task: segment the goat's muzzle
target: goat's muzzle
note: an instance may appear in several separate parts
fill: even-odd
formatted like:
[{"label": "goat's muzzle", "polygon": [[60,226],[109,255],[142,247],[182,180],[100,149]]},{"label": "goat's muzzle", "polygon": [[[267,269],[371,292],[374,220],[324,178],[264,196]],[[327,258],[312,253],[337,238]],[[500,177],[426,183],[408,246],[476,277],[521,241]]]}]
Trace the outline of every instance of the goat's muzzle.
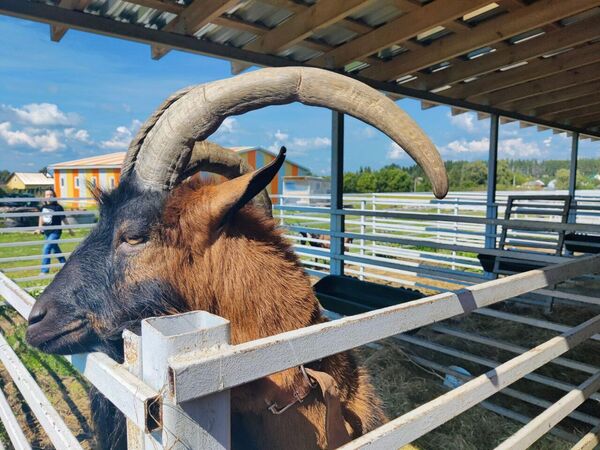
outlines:
[{"label": "goat's muzzle", "polygon": [[66,354],[78,353],[89,347],[92,336],[90,324],[86,318],[74,316],[59,305],[54,304],[49,308],[49,298],[42,295],[35,304],[30,314],[26,337],[29,344],[47,353]]}]

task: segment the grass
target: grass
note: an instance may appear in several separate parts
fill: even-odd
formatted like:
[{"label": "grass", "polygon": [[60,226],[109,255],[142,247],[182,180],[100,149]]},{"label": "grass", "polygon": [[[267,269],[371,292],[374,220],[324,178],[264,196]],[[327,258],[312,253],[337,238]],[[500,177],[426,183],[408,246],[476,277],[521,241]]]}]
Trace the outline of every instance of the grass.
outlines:
[{"label": "grass", "polygon": [[[9,306],[3,304],[0,308],[0,331],[21,361],[29,371],[48,399],[80,442],[85,449],[93,448],[93,442],[88,395],[90,384],[62,357],[44,354],[28,346],[25,341],[26,322],[16,311]],[[54,448],[6,370],[3,366],[0,370],[0,386],[5,395],[27,438],[34,449],[50,449]],[[6,432],[3,428],[0,434],[0,439],[7,448],[11,448]]]},{"label": "grass", "polygon": [[[0,233],[0,243],[30,242],[39,241],[40,245],[17,246],[11,247],[0,247],[0,258],[10,258],[24,256],[34,256],[42,254],[42,246],[44,242],[44,236],[28,232]],[[23,270],[6,273],[11,278],[22,278],[36,276],[40,274],[40,267],[28,269],[28,267],[41,265],[41,256],[40,259],[34,259],[22,261],[4,262],[0,262],[0,270],[23,267]],[[75,229],[72,236],[67,231],[63,231],[61,239],[83,238],[89,234],[90,229]],[[71,251],[79,244],[76,242],[71,243],[65,242],[58,244],[62,252],[66,253]],[[48,284],[43,280],[32,280],[18,283],[24,288],[37,286],[41,284]],[[51,267],[49,272],[54,273],[58,271],[60,267]],[[50,263],[55,265],[59,261],[53,256]]]}]

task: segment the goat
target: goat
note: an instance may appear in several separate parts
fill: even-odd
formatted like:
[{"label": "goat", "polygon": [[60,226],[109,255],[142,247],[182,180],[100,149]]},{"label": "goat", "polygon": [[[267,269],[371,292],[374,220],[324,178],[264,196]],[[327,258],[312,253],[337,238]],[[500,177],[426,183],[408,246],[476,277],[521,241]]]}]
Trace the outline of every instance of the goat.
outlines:
[{"label": "goat", "polygon": [[[29,317],[27,341],[45,352],[63,354],[101,350],[119,361],[123,361],[122,330],[139,330],[143,318],[194,310],[205,310],[230,320],[232,345],[323,322],[309,279],[290,246],[269,216],[268,199],[253,205],[251,201],[266,188],[283,163],[284,151],[270,164],[249,174],[236,157],[205,141],[227,117],[273,104],[300,103],[340,110],[379,128],[405,149],[426,171],[439,197],[447,192],[447,175],[437,150],[416,124],[390,100],[363,83],[322,69],[292,67],[261,70],[174,93],[148,120],[132,142],[123,165],[121,183],[114,191],[98,194],[100,218],[96,228],[84,240],[37,301]],[[326,431],[326,407],[323,396],[309,392],[304,402],[295,404],[279,416],[272,413],[274,408],[283,407],[304,382],[302,368],[295,367],[232,390],[232,448],[283,449],[323,449],[337,446]],[[331,377],[338,386],[344,432],[353,439],[379,426],[387,419],[366,373],[349,350],[306,365],[307,369]],[[95,397],[93,405],[101,448],[124,448],[124,418],[102,397]],[[216,185],[184,180],[198,170],[210,168],[232,179]]]},{"label": "goat", "polygon": [[[304,239],[300,240],[301,245],[307,245],[319,248],[330,249],[331,245],[331,239],[329,235],[325,234],[308,233],[304,232],[299,233]],[[349,249],[349,244],[353,243],[354,238],[348,237],[343,239],[344,248]],[[324,242],[315,242],[315,240],[322,241]],[[311,240],[307,240],[310,238]]]}]

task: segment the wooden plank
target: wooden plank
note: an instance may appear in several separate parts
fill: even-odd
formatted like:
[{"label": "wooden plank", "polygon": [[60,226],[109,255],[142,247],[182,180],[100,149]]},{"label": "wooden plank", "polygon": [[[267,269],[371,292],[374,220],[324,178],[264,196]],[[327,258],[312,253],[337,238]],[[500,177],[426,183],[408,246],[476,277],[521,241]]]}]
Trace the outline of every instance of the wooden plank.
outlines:
[{"label": "wooden plank", "polygon": [[581,384],[574,390],[564,396],[550,407],[527,424],[500,445],[496,447],[496,450],[525,450],[544,435],[547,431],[555,426],[571,412],[579,406],[593,393],[600,388],[600,373],[599,371]]},{"label": "wooden plank", "polygon": [[499,42],[507,38],[578,13],[598,5],[598,0],[581,0],[577,2],[568,2],[553,0],[541,0],[526,7],[490,20],[470,31],[467,37],[460,34],[449,36],[432,43],[425,49],[407,54],[402,54],[392,60],[374,69],[368,68],[361,72],[361,75],[381,81],[391,80],[461,55],[473,50]]},{"label": "wooden plank", "polygon": [[3,392],[0,389],[0,419],[15,450],[30,450],[31,446],[15,416]]},{"label": "wooden plank", "polygon": [[[88,6],[92,3],[92,0],[60,0],[57,6],[61,8],[72,10],[82,11]],[[59,42],[64,36],[69,28],[63,25],[54,24],[50,24],[50,37],[53,42]]]},{"label": "wooden plank", "polygon": [[185,8],[184,5],[167,0],[127,0],[128,3],[136,4],[142,6],[147,7],[174,14],[178,14],[182,13]]},{"label": "wooden plank", "polygon": [[[217,352],[200,355],[184,355],[171,361],[172,379],[171,392],[175,392],[178,401],[182,402],[249,382],[273,373],[371,342],[487,306],[524,293],[566,280],[580,274],[598,270],[600,256],[580,258],[564,263],[468,287],[457,293],[444,293],[418,300],[288,332],[249,342],[224,348]],[[600,315],[595,326],[600,328]],[[217,378],[209,374],[220,373]]]},{"label": "wooden plank", "polygon": [[581,116],[573,120],[569,120],[568,122],[571,123],[575,123],[579,124],[583,127],[588,128],[592,126],[597,125],[600,121],[600,110],[599,112],[584,116]]},{"label": "wooden plank", "polygon": [[573,446],[571,450],[593,450],[599,446],[600,446],[600,425],[595,427],[591,430],[578,442]]},{"label": "wooden plank", "polygon": [[399,17],[362,36],[356,38],[346,44],[342,44],[333,50],[310,61],[311,64],[331,68],[337,68],[355,60],[361,60],[368,56],[397,43],[403,42],[425,31],[462,16],[466,13],[477,9],[490,1],[472,0],[467,1],[453,0],[447,0],[441,4],[437,2],[433,2]]},{"label": "wooden plank", "polygon": [[594,103],[588,103],[572,109],[568,111],[564,111],[554,112],[538,116],[550,120],[558,120],[558,121],[566,119],[569,120],[577,119],[586,116],[592,115],[596,115],[600,114],[600,106],[598,101]]},{"label": "wooden plank", "polygon": [[299,13],[294,15],[260,38],[245,46],[248,50],[264,53],[276,53],[296,44],[312,35],[314,32],[331,25],[369,5],[373,0],[330,0],[326,2],[319,2]]},{"label": "wooden plank", "polygon": [[[174,19],[163,28],[163,31],[187,35],[192,35],[215,18],[219,16],[236,4],[240,0],[194,0],[194,2],[188,6]],[[152,45],[152,59],[160,59],[172,49],[162,46]]]},{"label": "wooden plank", "polygon": [[474,101],[486,93],[513,86],[534,80],[547,77],[551,75],[591,64],[600,61],[600,42],[576,49],[550,58],[531,61],[525,65],[508,70],[489,74],[477,80],[464,84],[456,85],[444,91],[444,95],[455,98],[467,98]]},{"label": "wooden plank", "polygon": [[450,67],[442,71],[431,74],[419,74],[419,79],[405,84],[407,86],[419,89],[428,90],[459,82],[469,78],[491,72],[502,67],[541,56],[557,50],[582,44],[600,36],[600,16],[596,16],[551,32],[537,38],[502,49],[498,49],[494,52],[472,60],[453,60]]},{"label": "wooden plank", "polygon": [[564,88],[557,91],[546,93],[539,93],[534,96],[521,100],[508,102],[505,106],[507,109],[532,113],[538,107],[555,104],[556,103],[567,100],[584,97],[595,93],[600,92],[600,81],[596,80],[589,83],[585,83],[572,87]]},{"label": "wooden plank", "polygon": [[567,100],[540,107],[535,109],[534,112],[537,116],[543,116],[547,114],[568,111],[579,108],[585,105],[592,104],[596,104],[600,103],[600,90],[591,95],[587,95],[582,97]]},{"label": "wooden plank", "polygon": [[491,396],[520,379],[525,374],[530,373],[576,346],[600,330],[600,314],[578,326],[571,329],[562,335],[549,340],[525,353],[506,362],[478,377],[378,428],[341,447],[342,450],[359,449],[367,449],[398,448],[408,444]]},{"label": "wooden plank", "polygon": [[600,79],[600,63],[595,63],[580,68],[568,70],[548,77],[521,84],[520,85],[498,90],[481,96],[477,96],[477,101],[495,105],[501,105],[543,93],[557,91],[561,89],[575,86]]}]

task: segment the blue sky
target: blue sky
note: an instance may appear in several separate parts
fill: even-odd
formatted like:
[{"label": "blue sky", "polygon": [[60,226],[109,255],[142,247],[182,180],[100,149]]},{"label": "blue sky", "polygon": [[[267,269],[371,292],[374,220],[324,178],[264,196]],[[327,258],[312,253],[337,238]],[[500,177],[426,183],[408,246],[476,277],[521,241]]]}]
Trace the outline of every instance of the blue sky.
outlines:
[{"label": "blue sky", "polygon": [[[151,60],[149,46],[121,40],[70,30],[60,43],[51,42],[47,25],[0,16],[0,34],[3,43],[0,47],[0,168],[12,171],[35,171],[49,164],[105,153],[123,151],[139,125],[166,97],[179,88],[231,76],[228,61],[173,51],[159,61]],[[275,148],[284,143],[289,149],[289,158],[311,169],[316,174],[329,174],[330,114],[327,110],[299,105],[271,107],[227,120],[212,138],[223,145],[243,145]],[[444,159],[467,160],[486,159],[488,144],[489,120],[478,121],[473,113],[452,116],[448,107],[438,107],[422,111],[418,101],[405,99],[398,102],[426,131],[440,150]],[[413,162],[382,133],[354,119],[349,119],[346,124],[345,170],[355,170],[362,166],[380,167],[390,163],[409,165]],[[500,156],[506,158],[541,159],[569,159],[570,138],[547,131],[540,134],[534,127],[522,129],[515,123],[501,126]],[[600,142],[583,141],[580,152],[582,157],[600,157]]]}]

